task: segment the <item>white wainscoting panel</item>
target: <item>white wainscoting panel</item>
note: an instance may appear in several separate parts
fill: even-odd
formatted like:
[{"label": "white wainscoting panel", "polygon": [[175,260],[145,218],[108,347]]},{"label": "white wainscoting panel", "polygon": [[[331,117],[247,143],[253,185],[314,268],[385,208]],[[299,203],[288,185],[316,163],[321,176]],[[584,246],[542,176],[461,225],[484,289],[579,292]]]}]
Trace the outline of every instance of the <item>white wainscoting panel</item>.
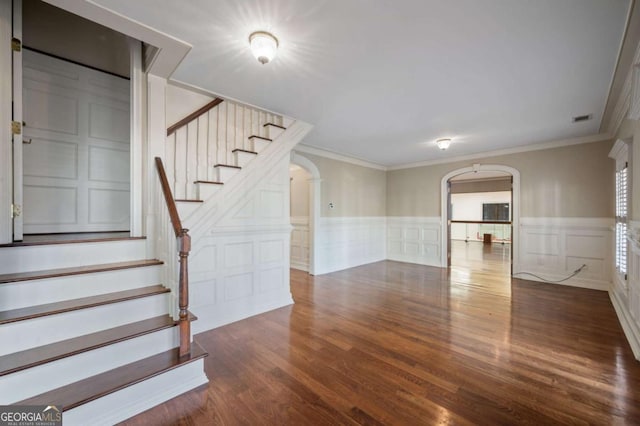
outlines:
[{"label": "white wainscoting panel", "polygon": [[614,268],[612,273],[613,279],[609,293],[611,300],[628,341],[636,359],[640,360],[640,244],[637,239],[640,222],[632,220],[629,224],[629,229],[632,230],[628,243],[628,257],[627,280],[625,281]]},{"label": "white wainscoting panel", "polygon": [[322,217],[315,234],[316,242],[316,248],[318,252],[316,270],[317,275],[345,269],[386,259],[386,217]]},{"label": "white wainscoting panel", "polygon": [[440,266],[440,255],[441,239],[440,232],[441,224],[440,217],[387,217],[387,259],[392,260],[434,266]]},{"label": "white wainscoting panel", "polygon": [[291,235],[291,268],[305,271],[309,271],[309,259],[310,251],[309,246],[310,242],[309,229],[309,218],[306,216],[297,216],[295,217],[291,217],[291,223],[293,227]]},{"label": "white wainscoting panel", "polygon": [[[514,273],[530,272],[549,280],[559,280],[565,278],[584,264],[588,267],[574,277],[560,284],[602,290],[608,290],[611,282],[613,245],[613,220],[609,218],[525,218],[520,220],[520,265],[514,265]],[[517,276],[524,279],[539,280],[532,276],[523,274]]]},{"label": "white wainscoting panel", "polygon": [[290,291],[289,276],[291,225],[289,221],[289,157],[285,157],[273,168],[264,169],[264,177],[259,184],[246,192],[246,196],[227,206],[227,214],[207,224],[207,230],[194,239],[190,259],[190,309],[200,319],[193,323],[194,334],[293,303]]}]

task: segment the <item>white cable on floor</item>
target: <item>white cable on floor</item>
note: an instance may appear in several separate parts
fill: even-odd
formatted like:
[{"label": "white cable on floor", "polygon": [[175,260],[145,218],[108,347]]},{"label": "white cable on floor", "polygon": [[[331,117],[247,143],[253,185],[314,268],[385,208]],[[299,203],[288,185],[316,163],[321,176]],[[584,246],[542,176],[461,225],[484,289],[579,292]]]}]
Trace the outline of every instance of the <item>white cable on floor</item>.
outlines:
[{"label": "white cable on floor", "polygon": [[513,274],[514,276],[521,275],[527,275],[532,276],[541,280],[542,281],[550,283],[560,283],[566,281],[571,278],[575,276],[583,270],[587,265],[583,264],[580,268],[576,269],[572,274],[567,277],[560,280],[549,280],[532,273],[528,272],[520,272]]}]

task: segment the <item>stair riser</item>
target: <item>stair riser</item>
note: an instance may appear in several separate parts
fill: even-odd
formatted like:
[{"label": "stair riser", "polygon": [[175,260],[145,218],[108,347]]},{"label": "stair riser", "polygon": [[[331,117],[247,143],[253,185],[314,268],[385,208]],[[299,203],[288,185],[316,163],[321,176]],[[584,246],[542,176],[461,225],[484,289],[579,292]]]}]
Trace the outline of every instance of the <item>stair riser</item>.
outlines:
[{"label": "stair riser", "polygon": [[42,245],[11,247],[0,247],[0,263],[3,274],[91,265],[127,261],[134,259],[145,259],[146,240],[142,239],[130,240],[110,241],[100,242]]},{"label": "stair riser", "polygon": [[270,139],[275,139],[279,136],[284,132],[284,129],[278,127],[272,126],[266,126],[267,131],[267,135],[266,137]]},{"label": "stair riser", "polygon": [[206,200],[218,191],[221,187],[221,185],[214,184],[210,184],[198,183],[196,186],[197,192],[197,196],[199,200]]},{"label": "stair riser", "polygon": [[51,303],[72,299],[79,298],[149,286],[160,283],[161,265],[154,266],[133,268],[119,270],[67,276],[0,284],[0,311],[15,309],[36,305]]},{"label": "stair riser", "polygon": [[5,376],[0,377],[0,405],[10,404],[54,389],[156,354],[177,347],[179,343],[178,327],[173,327],[80,354],[55,361]]},{"label": "stair riser", "polygon": [[263,139],[254,138],[253,141],[253,151],[259,153],[263,151],[271,142],[263,140]]},{"label": "stair riser", "polygon": [[200,207],[202,203],[192,202],[177,202],[176,204],[180,218],[183,220],[187,217],[189,216]]},{"label": "stair riser", "polygon": [[244,167],[251,161],[256,157],[256,154],[245,152],[239,151],[234,152],[235,165],[239,167]]},{"label": "stair riser", "polygon": [[208,383],[208,379],[204,373],[204,360],[200,359],[171,370],[159,375],[68,411],[63,413],[63,421],[65,426],[109,426],[118,423],[188,391]]},{"label": "stair riser", "polygon": [[3,355],[75,337],[166,314],[168,313],[168,293],[141,298],[58,314],[0,325],[0,341],[4,343],[0,347],[0,355]]},{"label": "stair riser", "polygon": [[217,167],[216,169],[215,167],[216,173],[216,180],[223,183],[228,182],[233,176],[239,172],[239,169],[235,168],[225,167]]}]

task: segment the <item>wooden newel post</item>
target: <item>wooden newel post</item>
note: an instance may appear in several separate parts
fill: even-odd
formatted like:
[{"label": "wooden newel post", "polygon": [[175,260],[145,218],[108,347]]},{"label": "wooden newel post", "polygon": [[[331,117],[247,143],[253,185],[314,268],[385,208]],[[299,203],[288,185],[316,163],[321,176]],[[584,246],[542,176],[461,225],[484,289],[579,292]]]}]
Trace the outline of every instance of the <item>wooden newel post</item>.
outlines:
[{"label": "wooden newel post", "polygon": [[191,338],[189,317],[188,312],[189,292],[188,273],[188,258],[191,247],[191,239],[188,233],[188,229],[182,229],[181,234],[178,239],[179,245],[179,264],[180,268],[179,277],[179,320],[180,340],[179,355],[182,357],[190,354],[190,342]]}]

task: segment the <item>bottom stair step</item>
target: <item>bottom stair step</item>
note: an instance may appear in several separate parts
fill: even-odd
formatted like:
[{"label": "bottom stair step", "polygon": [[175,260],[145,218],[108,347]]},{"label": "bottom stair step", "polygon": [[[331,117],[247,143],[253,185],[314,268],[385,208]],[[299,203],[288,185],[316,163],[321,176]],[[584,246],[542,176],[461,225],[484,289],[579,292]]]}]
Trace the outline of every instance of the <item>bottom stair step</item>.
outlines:
[{"label": "bottom stair step", "polygon": [[175,348],[158,354],[123,366],[53,390],[18,402],[13,405],[58,405],[63,407],[63,411],[67,411],[96,400],[170,371],[208,356],[204,349],[194,342],[191,348],[191,355],[179,358],[179,349]]}]

